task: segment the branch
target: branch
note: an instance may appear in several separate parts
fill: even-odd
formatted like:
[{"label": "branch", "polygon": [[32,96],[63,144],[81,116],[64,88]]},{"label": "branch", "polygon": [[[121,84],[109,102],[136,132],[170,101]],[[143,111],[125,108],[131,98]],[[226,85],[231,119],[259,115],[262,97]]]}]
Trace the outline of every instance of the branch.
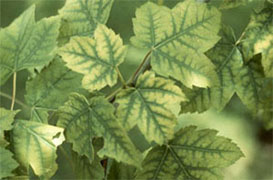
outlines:
[{"label": "branch", "polygon": [[11,108],[9,109],[13,110],[14,108],[15,101],[16,97],[16,80],[17,74],[18,73],[14,72],[13,79],[13,86],[12,97]]}]

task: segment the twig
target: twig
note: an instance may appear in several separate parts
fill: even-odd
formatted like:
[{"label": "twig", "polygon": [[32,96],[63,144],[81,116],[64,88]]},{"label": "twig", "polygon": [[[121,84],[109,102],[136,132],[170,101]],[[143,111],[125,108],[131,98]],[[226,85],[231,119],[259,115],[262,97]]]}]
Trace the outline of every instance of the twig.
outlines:
[{"label": "twig", "polygon": [[14,108],[15,101],[16,97],[16,78],[17,74],[18,73],[14,72],[13,79],[13,86],[12,97],[11,108],[9,109],[13,110]]},{"label": "twig", "polygon": [[[16,103],[20,105],[25,108],[30,108],[30,107],[21,101],[17,99],[15,99],[15,103]],[[9,95],[5,93],[0,91],[0,96],[4,97],[8,99],[12,100],[12,97]]]}]

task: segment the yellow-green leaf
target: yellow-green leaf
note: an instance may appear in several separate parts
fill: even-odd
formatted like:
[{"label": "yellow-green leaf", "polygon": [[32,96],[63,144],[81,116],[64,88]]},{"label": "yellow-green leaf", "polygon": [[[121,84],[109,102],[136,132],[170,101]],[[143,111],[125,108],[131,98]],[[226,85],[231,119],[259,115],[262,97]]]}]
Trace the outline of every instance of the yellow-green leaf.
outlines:
[{"label": "yellow-green leaf", "polygon": [[204,52],[212,47],[219,40],[219,36],[217,34],[220,27],[220,13],[214,8],[208,8],[205,3],[200,3],[190,0],[186,0],[185,2],[179,3],[171,10],[153,3],[149,2],[140,7],[136,12],[136,17],[133,21],[135,35],[131,40],[134,45],[140,48],[146,48],[150,49],[151,64],[156,73],[166,76],[171,76],[185,84],[186,86],[191,88],[193,85],[201,87],[205,87],[210,86],[217,81],[213,64],[209,60],[203,53]]},{"label": "yellow-green leaf", "polygon": [[52,60],[55,54],[55,50],[57,46],[56,39],[59,33],[60,19],[56,17],[45,18],[37,22],[35,22],[34,18],[35,6],[31,6],[30,8],[26,10],[23,14],[13,21],[11,25],[7,27],[0,30],[0,84],[3,84],[13,73],[24,69],[38,67],[46,65],[50,61]]},{"label": "yellow-green leaf", "polygon": [[235,143],[231,142],[231,140],[217,135],[217,131],[209,129],[197,130],[195,126],[189,126],[178,131],[173,139],[166,145],[154,147],[148,154],[143,163],[143,167],[137,174],[136,179],[178,179],[187,180],[191,179],[214,180],[222,179],[222,172],[223,168],[227,167],[234,163],[244,155],[240,150]]},{"label": "yellow-green leaf", "polygon": [[73,149],[80,154],[78,155],[84,155],[88,157],[91,162],[94,158],[94,149],[92,143],[92,138],[97,137],[104,137],[104,147],[97,152],[100,157],[107,156],[116,159],[117,161],[121,161],[132,165],[139,166],[142,160],[140,152],[138,152],[129,138],[126,132],[119,123],[114,114],[115,109],[105,98],[100,96],[92,98],[89,102],[84,96],[77,94],[72,94],[69,99],[64,106],[60,108],[60,112],[59,116],[58,125],[65,128],[66,137],[69,142],[73,143]]},{"label": "yellow-green leaf", "polygon": [[14,126],[13,133],[13,141],[15,156],[18,161],[24,167],[28,169],[30,165],[35,174],[41,177],[48,179],[55,174],[57,169],[57,165],[55,161],[57,157],[56,151],[58,146],[64,141],[64,137],[63,133],[64,129],[57,127],[37,122],[31,121],[21,120],[17,120]]},{"label": "yellow-green leaf", "polygon": [[59,12],[60,15],[62,19],[63,19],[62,24],[60,31],[60,35],[59,39],[63,41],[67,41],[70,37],[77,36],[93,36],[93,34],[98,24],[104,24],[107,22],[112,5],[114,1],[115,0],[66,0],[66,2],[64,6]]},{"label": "yellow-green leaf", "polygon": [[136,84],[136,87],[123,90],[117,96],[116,102],[119,104],[117,112],[118,117],[124,127],[129,130],[130,129],[137,125],[141,131],[148,141],[154,141],[159,144],[163,144],[165,142],[173,136],[173,129],[176,123],[176,118],[172,111],[170,110],[174,105],[178,105],[182,100],[185,100],[184,96],[180,89],[175,85],[173,81],[158,77],[155,77],[155,74],[151,72],[147,72],[140,76]]},{"label": "yellow-green leaf", "polygon": [[68,44],[61,48],[59,53],[63,58],[69,68],[75,71],[84,75],[82,82],[83,87],[91,91],[95,90],[99,90],[107,85],[112,86],[116,84],[118,75],[117,69],[119,64],[123,63],[127,50],[127,49],[123,44],[122,40],[119,35],[117,35],[110,29],[109,29],[104,25],[99,25],[95,31],[94,38],[86,37],[76,37],[72,38]]},{"label": "yellow-green leaf", "polygon": [[13,111],[7,110],[3,108],[0,108],[0,146],[3,147],[4,147],[9,144],[8,143],[5,139],[4,136],[4,131],[11,130],[13,127],[12,123],[13,123],[15,115],[19,112],[19,110]]}]

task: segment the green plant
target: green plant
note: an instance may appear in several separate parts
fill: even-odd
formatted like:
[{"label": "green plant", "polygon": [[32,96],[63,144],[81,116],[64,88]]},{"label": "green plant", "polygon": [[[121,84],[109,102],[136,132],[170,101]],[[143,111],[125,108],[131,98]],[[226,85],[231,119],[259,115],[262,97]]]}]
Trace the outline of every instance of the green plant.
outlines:
[{"label": "green plant", "polygon": [[[58,169],[57,162],[57,147],[69,163],[77,179],[113,179],[117,178],[156,179],[222,179],[222,170],[244,156],[239,147],[229,139],[218,135],[216,130],[208,129],[198,130],[196,126],[188,126],[176,131],[178,114],[190,112],[202,112],[212,108],[221,111],[236,93],[249,110],[253,116],[261,116],[266,127],[272,129],[272,87],[273,69],[272,53],[273,34],[271,1],[259,1],[259,6],[254,10],[249,23],[245,29],[239,36],[235,34],[232,28],[221,21],[221,12],[226,9],[246,4],[247,0],[207,2],[190,0],[179,2],[171,9],[161,4],[165,1],[145,2],[136,11],[133,25],[134,35],[131,39],[131,44],[140,49],[145,49],[146,53],[142,61],[131,77],[123,77],[118,65],[126,63],[128,47],[116,33],[106,25],[114,0],[66,0],[64,7],[60,9],[58,15],[35,21],[35,6],[30,7],[7,27],[0,29],[0,84],[4,85],[9,78],[13,75],[13,92],[11,96],[1,92],[1,95],[11,99],[11,109],[0,108],[0,178],[15,178],[36,176],[47,179],[51,178]],[[16,99],[17,74],[26,69],[30,73],[26,85],[25,102]],[[139,142],[129,134],[133,129],[143,136],[149,147],[139,149]],[[118,171],[124,177],[114,177]],[[14,108],[15,102],[23,108]],[[65,142],[65,146],[60,145]]]}]

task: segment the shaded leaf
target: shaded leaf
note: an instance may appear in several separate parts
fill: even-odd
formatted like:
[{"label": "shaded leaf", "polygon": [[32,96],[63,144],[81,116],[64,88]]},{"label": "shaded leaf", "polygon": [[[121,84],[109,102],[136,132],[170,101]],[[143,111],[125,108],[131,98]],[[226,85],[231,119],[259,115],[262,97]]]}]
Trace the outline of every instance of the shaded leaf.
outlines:
[{"label": "shaded leaf", "polygon": [[148,154],[143,163],[143,169],[138,172],[136,179],[206,179],[211,180],[222,179],[222,169],[229,166],[237,161],[239,158],[244,156],[238,147],[229,139],[220,136],[216,136],[217,131],[208,129],[196,130],[196,126],[190,126],[185,128],[184,128],[177,132],[174,139],[169,142],[168,145],[158,146],[154,147]]},{"label": "shaded leaf", "polygon": [[0,158],[1,156],[0,161],[0,178],[4,178],[6,177],[13,176],[15,175],[11,172],[18,166],[18,163],[12,158],[13,154],[8,150],[7,150],[2,147],[0,147]]},{"label": "shaded leaf", "polygon": [[83,89],[81,87],[81,82],[82,76],[79,74],[74,72],[67,68],[66,68],[64,64],[60,58],[55,58],[53,62],[38,75],[33,79],[27,81],[26,86],[26,90],[27,92],[25,96],[26,101],[31,107],[31,120],[40,122],[47,123],[47,115],[48,117],[47,110],[56,110],[61,105],[68,99],[68,95],[72,92],[83,92]]},{"label": "shaded leaf", "polygon": [[0,81],[3,85],[7,79],[14,73],[24,69],[38,67],[46,65],[50,61],[52,60],[55,54],[55,50],[57,46],[56,41],[59,31],[60,21],[58,17],[45,18],[37,22],[35,22],[34,18],[35,6],[32,6],[28,9],[16,19],[12,23],[11,25],[7,27],[0,30],[0,77]]},{"label": "shaded leaf", "polygon": [[4,131],[11,130],[13,127],[12,123],[13,123],[15,115],[19,112],[19,110],[13,111],[7,110],[3,108],[0,108],[0,146],[3,147],[4,147],[9,144],[8,143],[5,139],[4,136]]},{"label": "shaded leaf", "polygon": [[126,89],[120,92],[117,96],[116,102],[119,104],[117,112],[119,119],[124,127],[129,130],[130,129],[137,125],[141,131],[148,141],[154,141],[159,144],[163,144],[165,142],[173,136],[173,129],[176,123],[176,118],[170,109],[175,105],[177,105],[183,100],[185,100],[184,96],[180,89],[176,86],[175,86],[173,81],[162,78],[156,77],[154,73],[150,72],[147,72],[139,77],[135,88]]},{"label": "shaded leaf", "polygon": [[119,35],[117,35],[110,29],[109,29],[104,25],[99,25],[96,30],[94,34],[94,38],[86,37],[76,37],[72,38],[70,42],[62,48],[59,53],[63,58],[69,68],[75,71],[84,75],[82,82],[83,87],[91,91],[95,90],[99,90],[107,85],[112,86],[116,84],[118,75],[117,70],[118,66],[123,62],[127,51],[127,49],[123,44],[122,40]]},{"label": "shaded leaf", "polygon": [[61,128],[33,121],[17,120],[14,127],[13,132],[13,138],[15,154],[16,158],[20,163],[23,166],[28,169],[30,165],[33,170],[35,174],[39,176],[47,179],[54,175],[57,169],[57,165],[55,161],[57,157],[56,151],[57,147],[64,141],[63,128]]},{"label": "shaded leaf", "polygon": [[94,149],[92,143],[92,138],[97,137],[104,137],[104,147],[97,153],[101,157],[105,156],[104,155],[129,164],[138,166],[141,161],[141,154],[137,151],[124,130],[119,124],[114,114],[114,107],[103,97],[98,96],[93,98],[89,101],[83,96],[78,94],[72,94],[69,99],[64,106],[60,108],[60,113],[58,123],[58,125],[66,129],[66,134],[67,140],[73,144],[73,149],[80,154],[78,155],[84,155],[88,157],[90,161],[94,161]]}]

